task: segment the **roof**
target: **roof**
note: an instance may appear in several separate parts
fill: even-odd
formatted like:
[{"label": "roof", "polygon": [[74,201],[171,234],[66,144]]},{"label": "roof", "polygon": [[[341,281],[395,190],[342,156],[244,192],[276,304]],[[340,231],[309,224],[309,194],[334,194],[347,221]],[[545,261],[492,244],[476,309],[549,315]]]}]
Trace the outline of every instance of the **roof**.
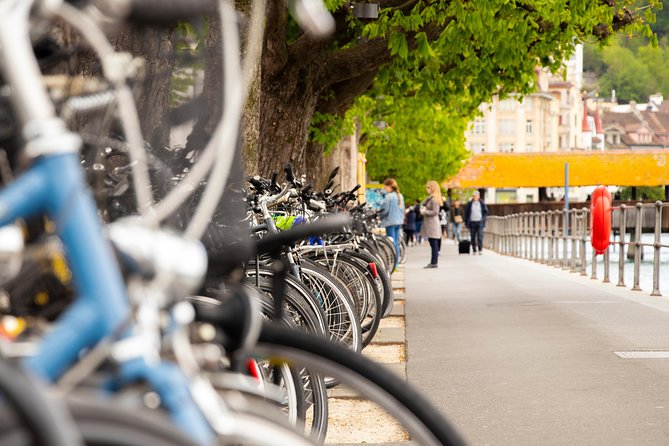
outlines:
[{"label": "roof", "polygon": [[570,152],[512,153],[483,153],[473,156],[456,176],[445,182],[445,187],[469,188],[493,187],[497,188],[516,187],[558,187],[564,185],[564,166],[568,161],[570,174],[570,186],[614,185],[621,186],[653,186],[669,184],[669,150],[657,149],[655,150],[629,150]]}]

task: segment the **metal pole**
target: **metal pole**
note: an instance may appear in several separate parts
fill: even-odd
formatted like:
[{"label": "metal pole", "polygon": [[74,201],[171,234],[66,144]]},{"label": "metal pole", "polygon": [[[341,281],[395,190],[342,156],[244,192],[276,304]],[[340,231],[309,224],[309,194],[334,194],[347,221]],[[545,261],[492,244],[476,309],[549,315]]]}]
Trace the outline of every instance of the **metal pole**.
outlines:
[{"label": "metal pole", "polygon": [[528,260],[534,260],[534,242],[535,222],[534,213],[530,212],[527,216],[529,224],[528,225],[528,233],[529,245]]},{"label": "metal pole", "polygon": [[534,233],[535,241],[535,251],[534,256],[535,262],[541,263],[541,259],[539,256],[539,248],[541,240],[541,221],[542,217],[540,212],[535,212],[534,220],[535,222],[535,235]]},{"label": "metal pole", "polygon": [[566,213],[565,214],[566,217],[565,228],[570,228],[569,221],[569,164],[567,161],[565,164],[565,191],[564,200],[565,206],[564,208]]},{"label": "metal pole", "polygon": [[544,210],[541,213],[541,247],[540,260],[543,264],[547,263],[545,255],[546,232],[546,226],[547,214]]},{"label": "metal pole", "polygon": [[643,249],[641,245],[642,221],[642,203],[638,202],[636,205],[636,223],[635,227],[634,256],[634,284],[632,290],[635,291],[641,291],[640,282],[640,269],[641,255]]},{"label": "metal pole", "polygon": [[577,262],[578,251],[578,247],[576,239],[577,235],[577,230],[578,216],[575,211],[573,217],[570,217],[571,223],[570,239],[571,243],[571,259],[570,272],[577,272],[576,262]]},{"label": "metal pole", "polygon": [[617,286],[621,287],[625,287],[624,278],[624,272],[626,237],[627,209],[626,205],[621,204],[620,208],[619,221],[620,244],[619,257],[619,269],[618,282]]},{"label": "metal pole", "polygon": [[661,296],[659,284],[660,266],[661,235],[662,211],[662,201],[656,201],[655,206],[655,215],[654,238],[654,248],[653,271],[653,289],[651,295],[654,296]]},{"label": "metal pole", "polygon": [[636,224],[634,230],[634,286],[632,287],[632,291],[641,291],[641,287],[639,285],[641,278],[641,253],[643,252],[643,248],[641,245],[641,233],[643,222],[643,204],[637,202],[636,207]]},{"label": "metal pole", "polygon": [[604,254],[604,274],[603,283],[609,283],[610,281],[610,247],[607,247],[607,248]]},{"label": "metal pole", "polygon": [[586,252],[587,242],[588,222],[589,210],[583,208],[581,218],[581,248],[580,252],[581,264],[581,276],[587,276],[586,269],[587,269]]},{"label": "metal pole", "polygon": [[569,218],[567,210],[563,210],[562,223],[563,224],[562,231],[563,252],[562,265],[562,269],[568,269],[569,265],[567,232],[568,233],[567,225]]},{"label": "metal pole", "polygon": [[548,216],[547,214],[548,222],[548,265],[554,265],[554,244],[555,238],[553,228],[553,211],[548,211]]},{"label": "metal pole", "polygon": [[523,213],[521,218],[523,223],[521,227],[520,233],[522,234],[523,240],[523,254],[522,256],[525,260],[527,257],[527,245],[529,242],[529,240],[527,236],[528,228],[530,221],[526,213]]}]

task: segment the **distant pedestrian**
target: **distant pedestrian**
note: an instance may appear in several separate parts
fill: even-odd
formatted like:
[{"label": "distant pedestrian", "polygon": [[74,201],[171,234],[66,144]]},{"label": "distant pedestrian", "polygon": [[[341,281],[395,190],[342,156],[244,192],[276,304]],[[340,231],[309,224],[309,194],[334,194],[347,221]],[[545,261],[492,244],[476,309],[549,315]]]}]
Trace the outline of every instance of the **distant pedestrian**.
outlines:
[{"label": "distant pedestrian", "polygon": [[431,262],[424,268],[437,268],[439,251],[439,243],[442,236],[439,218],[439,210],[443,203],[443,199],[441,193],[439,185],[436,181],[429,181],[426,186],[427,191],[429,195],[421,204],[421,212],[424,218],[423,224],[421,230],[421,235],[428,239],[431,249]]},{"label": "distant pedestrian", "polygon": [[414,206],[409,206],[405,212],[405,233],[407,241],[407,245],[412,247],[415,242],[416,222],[416,211]]},{"label": "distant pedestrian", "polygon": [[443,238],[449,238],[449,222],[450,208],[447,202],[445,200],[440,208],[439,216],[440,222]]},{"label": "distant pedestrian", "polygon": [[462,207],[459,199],[456,199],[453,203],[453,205],[451,209],[450,216],[453,228],[452,230],[453,236],[456,242],[459,243],[461,239],[461,232],[464,221],[464,208]]},{"label": "distant pedestrian", "polygon": [[422,243],[422,239],[421,232],[423,221],[423,216],[420,209],[421,205],[421,204],[420,200],[416,199],[414,204],[414,208],[416,213],[416,240],[419,245]]},{"label": "distant pedestrian", "polygon": [[480,193],[476,190],[468,203],[465,210],[465,222],[470,232],[472,239],[472,249],[475,255],[478,249],[479,256],[482,254],[483,232],[488,214],[488,209],[484,202],[480,198]]},{"label": "distant pedestrian", "polygon": [[395,249],[397,262],[395,266],[397,268],[400,256],[399,241],[401,227],[404,221],[404,207],[403,198],[400,193],[398,184],[394,179],[389,178],[384,181],[385,196],[380,204],[381,208],[381,226],[385,227],[387,236],[392,238]]}]

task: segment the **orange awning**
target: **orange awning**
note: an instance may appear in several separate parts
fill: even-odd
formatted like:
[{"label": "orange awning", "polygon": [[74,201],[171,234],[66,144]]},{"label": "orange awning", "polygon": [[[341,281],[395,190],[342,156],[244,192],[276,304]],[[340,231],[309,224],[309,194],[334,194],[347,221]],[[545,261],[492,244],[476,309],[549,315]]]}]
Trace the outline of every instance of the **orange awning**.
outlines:
[{"label": "orange awning", "polygon": [[569,162],[569,186],[615,185],[620,186],[648,186],[669,185],[669,150],[618,150],[614,151],[519,153],[483,153],[473,156],[460,171],[457,175],[444,183],[447,188],[484,188],[488,187],[501,188],[526,187],[558,187],[564,185],[564,164]]}]

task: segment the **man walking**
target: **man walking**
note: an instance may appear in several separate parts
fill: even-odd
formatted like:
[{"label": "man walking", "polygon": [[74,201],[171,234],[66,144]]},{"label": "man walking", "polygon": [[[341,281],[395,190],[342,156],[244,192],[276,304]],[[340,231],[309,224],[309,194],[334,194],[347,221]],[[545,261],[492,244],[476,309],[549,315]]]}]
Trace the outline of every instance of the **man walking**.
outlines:
[{"label": "man walking", "polygon": [[480,256],[482,252],[483,232],[488,214],[488,209],[484,202],[480,198],[480,193],[476,190],[473,194],[472,199],[467,204],[465,210],[465,223],[470,232],[472,240],[472,249],[474,254],[478,253]]}]

